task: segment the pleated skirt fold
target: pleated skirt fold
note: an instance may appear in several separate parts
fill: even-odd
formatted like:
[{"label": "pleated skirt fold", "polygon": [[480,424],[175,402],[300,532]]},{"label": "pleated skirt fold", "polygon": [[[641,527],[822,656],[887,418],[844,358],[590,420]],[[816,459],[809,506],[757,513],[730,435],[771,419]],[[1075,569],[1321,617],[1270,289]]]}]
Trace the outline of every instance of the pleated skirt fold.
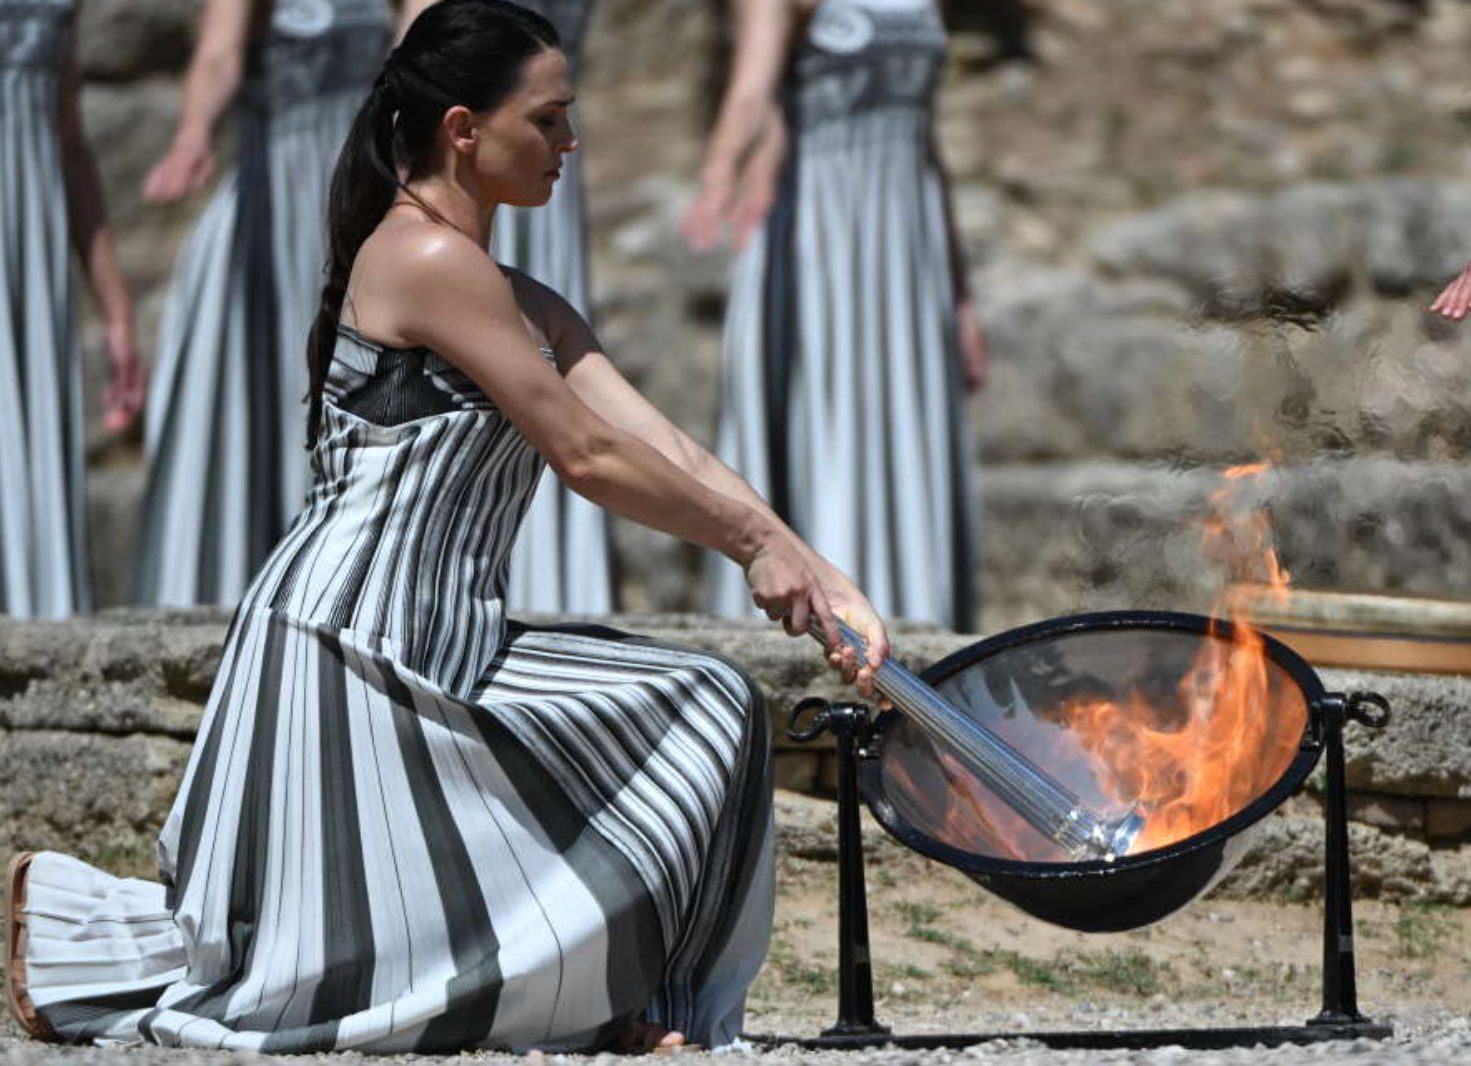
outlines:
[{"label": "pleated skirt fold", "polygon": [[69,1041],[144,1039],[164,1045],[289,1052],[347,1049],[381,1052],[592,1046],[641,1013],[709,1044],[729,1042],[739,1031],[745,991],[765,955],[773,900],[770,782],[765,713],[750,680],[725,660],[596,629],[512,629],[494,662],[470,693],[451,694],[410,671],[382,638],[330,629],[270,610],[250,609],[238,618],[182,790],[159,843],[167,887],[113,878],[66,857],[44,852],[33,862],[29,898],[31,993],[42,1016]]}]

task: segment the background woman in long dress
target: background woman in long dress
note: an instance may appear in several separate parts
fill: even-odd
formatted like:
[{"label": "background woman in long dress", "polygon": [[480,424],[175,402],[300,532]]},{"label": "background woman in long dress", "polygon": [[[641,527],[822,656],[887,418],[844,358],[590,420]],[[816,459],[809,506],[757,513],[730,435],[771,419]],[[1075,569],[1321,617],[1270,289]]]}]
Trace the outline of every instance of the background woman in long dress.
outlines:
[{"label": "background woman in long dress", "polygon": [[[756,486],[817,550],[851,574],[883,613],[966,629],[975,622],[971,591],[974,539],[962,405],[965,387],[978,388],[985,374],[985,349],[951,217],[947,181],[933,144],[933,104],[947,39],[933,0],[736,0],[737,34],[731,76],[685,231],[694,246],[712,244],[725,224],[750,211],[752,194],[741,167],[769,168],[773,142],[786,148],[769,213],[737,262],[726,326],[725,381],[718,451]],[[708,572],[711,609],[726,615],[748,611],[736,572],[718,560]]]},{"label": "background woman in long dress", "polygon": [[323,220],[332,162],[389,43],[393,15],[384,0],[206,0],[197,44],[185,82],[183,109],[171,148],[145,180],[145,198],[162,203],[202,189],[213,173],[215,129],[233,104],[238,160],[209,201],[180,255],[167,299],[147,413],[146,441],[149,465],[136,593],[142,604],[236,603],[260,563],[304,502],[308,479],[303,400],[307,385],[303,353],[325,254]]},{"label": "background woman in long dress", "polygon": [[163,885],[119,879],[55,852],[20,856],[12,867],[10,992],[27,1031],[79,1042],[140,1038],[165,1045],[291,1052],[355,1049],[384,1052],[673,1043],[725,1044],[739,1035],[745,994],[766,953],[774,894],[768,717],[753,681],[728,660],[591,626],[530,627],[505,618],[507,556],[545,463],[582,494],[628,518],[727,554],[745,570],[753,600],[799,640],[814,623],[837,648],[836,614],[867,638],[867,663],[844,650],[828,660],[865,693],[888,644],[883,625],[855,586],[802,543],[742,480],[655,410],[615,369],[582,317],[558,294],[486,254],[499,207],[544,205],[575,142],[567,64],[549,22],[499,0],[440,0],[412,24],[357,116],[332,184],[329,268],[310,345],[314,486],[308,506],[267,561],[237,611],[185,779],[159,841]]},{"label": "background woman in long dress", "polygon": [[99,176],[79,116],[75,37],[77,7],[69,0],[0,0],[0,615],[53,618],[89,609],[81,368],[76,332],[69,249],[77,254],[104,322],[112,381],[104,396],[104,425],[110,432],[125,429],[139,413],[142,387],[129,294],[119,270],[105,220]]}]

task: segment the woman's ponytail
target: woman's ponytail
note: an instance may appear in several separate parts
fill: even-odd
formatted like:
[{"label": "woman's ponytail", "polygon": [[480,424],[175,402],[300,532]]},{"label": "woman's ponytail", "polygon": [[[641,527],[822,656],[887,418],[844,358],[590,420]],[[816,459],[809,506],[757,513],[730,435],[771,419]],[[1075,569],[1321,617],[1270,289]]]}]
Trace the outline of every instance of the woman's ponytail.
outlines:
[{"label": "woman's ponytail", "polygon": [[391,69],[386,65],[354,119],[339,156],[330,185],[325,276],[319,308],[308,338],[309,401],[307,435],[308,448],[315,444],[320,428],[323,391],[332,356],[351,269],[359,249],[385,215],[400,183],[394,168],[394,117],[400,102]]}]

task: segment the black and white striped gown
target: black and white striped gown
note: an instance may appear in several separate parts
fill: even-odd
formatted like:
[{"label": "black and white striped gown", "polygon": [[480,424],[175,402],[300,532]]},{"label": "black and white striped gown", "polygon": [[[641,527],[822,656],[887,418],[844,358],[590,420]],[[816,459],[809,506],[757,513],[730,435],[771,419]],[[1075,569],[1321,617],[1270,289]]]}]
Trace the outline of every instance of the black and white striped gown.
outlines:
[{"label": "black and white striped gown", "polygon": [[117,878],[50,851],[33,862],[27,894],[30,990],[41,1016],[65,1039],[291,1051],[352,1048],[382,1052],[477,1047],[588,1046],[638,1012],[713,1045],[738,1034],[745,990],[765,955],[773,897],[769,763],[764,710],[749,678],[725,660],[592,627],[530,628],[506,620],[501,605],[508,553],[543,464],[535,451],[467,377],[426,350],[384,349],[344,329],[332,370],[309,504],[267,561],[236,613],[196,746],[158,847],[164,885]]}]

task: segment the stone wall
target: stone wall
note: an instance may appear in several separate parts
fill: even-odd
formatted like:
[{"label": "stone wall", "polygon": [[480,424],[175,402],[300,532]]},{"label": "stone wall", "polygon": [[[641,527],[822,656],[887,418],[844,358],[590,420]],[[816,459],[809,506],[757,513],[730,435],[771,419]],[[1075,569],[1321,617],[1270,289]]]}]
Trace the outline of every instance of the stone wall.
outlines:
[{"label": "stone wall", "polygon": [[[216,612],[110,612],[96,620],[41,624],[0,623],[0,825],[0,855],[24,848],[54,847],[122,872],[146,874],[153,869],[153,842],[179,783],[222,650],[226,619]],[[1471,680],[1329,672],[1324,681],[1335,690],[1379,690],[1395,709],[1391,727],[1376,735],[1351,726],[1347,733],[1357,891],[1366,896],[1471,906],[1471,720],[1461,711],[1471,700]],[[621,620],[649,635],[727,654],[747,667],[762,687],[772,716],[777,784],[788,789],[833,793],[836,759],[828,745],[796,746],[783,736],[786,713],[800,697],[840,693],[809,641],[789,639],[770,625],[715,623],[695,616],[648,616]],[[1251,852],[1221,890],[1237,895],[1314,899],[1321,888],[1321,769],[1308,789],[1267,820]],[[900,629],[895,642],[903,662],[918,670],[966,644],[968,637]]]},{"label": "stone wall", "polygon": [[[955,36],[938,126],[994,357],[991,386],[970,405],[984,530],[980,565],[984,630],[1086,606],[1206,606],[1217,579],[1200,565],[1191,528],[1222,464],[1273,453],[1282,466],[1261,488],[1294,578],[1306,585],[1471,595],[1465,457],[1471,446],[1471,341],[1421,310],[1471,249],[1471,184],[1465,176],[1471,109],[1471,4],[1442,0],[954,0],[947,13]],[[598,324],[610,351],[637,384],[703,440],[712,437],[727,264],[723,255],[691,256],[676,237],[676,220],[691,195],[723,53],[719,0],[600,0],[581,92]],[[169,139],[194,8],[193,0],[91,0],[81,30],[85,118],[98,146],[127,269],[138,285],[149,339],[178,239],[202,201],[164,210],[140,205],[137,184]],[[95,561],[103,603],[120,602],[141,477],[138,446],[94,440]],[[632,610],[691,609],[699,604],[695,554],[663,537],[619,523],[617,537],[624,606]]]}]

